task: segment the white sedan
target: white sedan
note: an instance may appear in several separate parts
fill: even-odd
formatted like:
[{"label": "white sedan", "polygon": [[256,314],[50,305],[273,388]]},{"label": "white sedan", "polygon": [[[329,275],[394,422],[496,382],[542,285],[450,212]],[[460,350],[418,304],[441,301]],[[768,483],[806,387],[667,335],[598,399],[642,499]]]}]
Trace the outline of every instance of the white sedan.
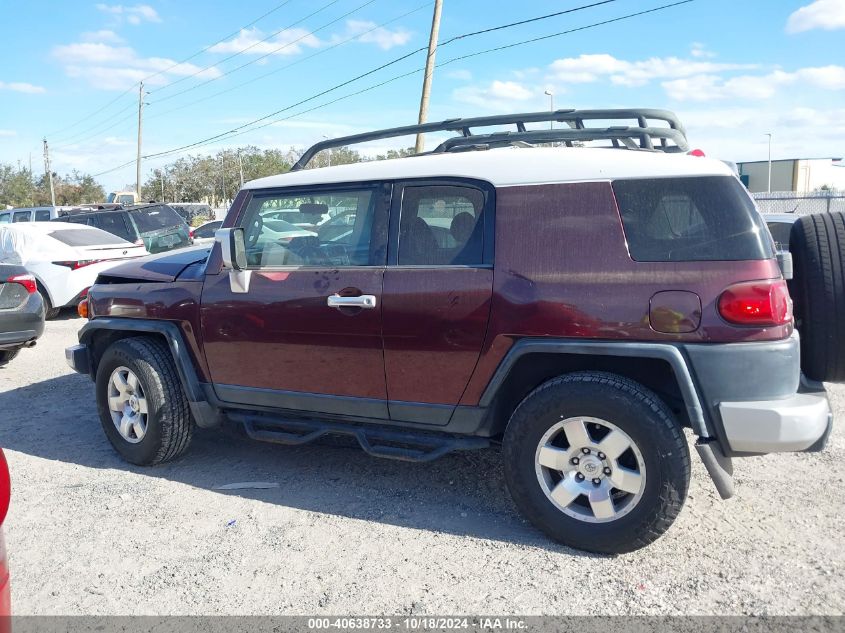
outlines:
[{"label": "white sedan", "polygon": [[36,277],[38,290],[43,296],[47,318],[54,318],[62,307],[75,306],[85,295],[99,274],[120,261],[149,254],[143,246],[138,246],[97,228],[78,224],[51,222],[36,222],[5,225],[0,226],[0,262],[23,266]]}]

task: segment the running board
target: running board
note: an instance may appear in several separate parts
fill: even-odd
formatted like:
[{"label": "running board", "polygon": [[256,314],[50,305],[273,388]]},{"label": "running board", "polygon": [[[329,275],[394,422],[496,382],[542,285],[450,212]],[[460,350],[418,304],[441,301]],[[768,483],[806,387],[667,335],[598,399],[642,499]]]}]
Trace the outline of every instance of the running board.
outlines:
[{"label": "running board", "polygon": [[411,462],[426,462],[434,460],[452,451],[488,448],[491,442],[486,438],[460,437],[423,431],[397,430],[383,426],[356,425],[309,419],[280,419],[240,412],[228,411],[227,418],[242,425],[247,435],[255,440],[295,446],[310,443],[326,435],[346,435],[354,437],[364,451],[372,456]]}]

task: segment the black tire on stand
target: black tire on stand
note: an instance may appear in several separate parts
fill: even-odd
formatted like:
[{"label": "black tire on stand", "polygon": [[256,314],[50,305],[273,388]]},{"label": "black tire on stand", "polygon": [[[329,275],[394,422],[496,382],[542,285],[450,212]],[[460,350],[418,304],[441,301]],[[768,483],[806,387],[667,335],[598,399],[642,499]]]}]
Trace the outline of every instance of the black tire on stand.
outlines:
[{"label": "black tire on stand", "polygon": [[793,224],[790,239],[790,250],[793,256],[794,276],[790,284],[790,293],[793,299],[796,322],[801,338],[801,367],[806,376],[814,380],[830,382],[845,382],[845,287],[845,213],[836,212],[804,216]]}]

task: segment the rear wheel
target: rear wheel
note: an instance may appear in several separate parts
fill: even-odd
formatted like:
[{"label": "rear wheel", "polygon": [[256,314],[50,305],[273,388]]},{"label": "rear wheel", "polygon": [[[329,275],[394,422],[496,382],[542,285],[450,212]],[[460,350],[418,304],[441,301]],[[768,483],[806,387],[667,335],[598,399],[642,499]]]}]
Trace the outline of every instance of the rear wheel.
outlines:
[{"label": "rear wheel", "polygon": [[621,553],[635,550],[652,542],[668,529],[680,511],[686,496],[690,474],[689,451],[682,432],[664,403],[654,394],[635,382],[613,374],[597,372],[578,372],[549,381],[530,394],[514,412],[505,434],[503,450],[506,480],[516,505],[538,527],[556,541],[580,549],[604,553]]},{"label": "rear wheel", "polygon": [[110,346],[103,355],[97,368],[96,397],[101,422],[108,439],[125,460],[138,465],[154,465],[176,458],[186,450],[191,438],[194,424],[190,410],[169,351],[162,341],[151,338],[140,337],[120,340]]},{"label": "rear wheel", "polygon": [[0,350],[0,367],[8,363],[12,360],[19,354],[20,348],[9,350]]},{"label": "rear wheel", "polygon": [[794,277],[790,284],[790,291],[793,299],[797,326],[801,336],[801,357],[802,369],[807,376],[815,380],[834,382],[845,382],[845,331],[841,328],[845,318],[845,213],[835,212],[802,217],[793,224],[790,239],[790,250],[793,256],[794,268]]},{"label": "rear wheel", "polygon": [[60,312],[60,308],[54,307],[53,306],[48,294],[42,285],[38,282],[37,288],[42,297],[45,313],[45,319],[50,320],[56,318]]}]

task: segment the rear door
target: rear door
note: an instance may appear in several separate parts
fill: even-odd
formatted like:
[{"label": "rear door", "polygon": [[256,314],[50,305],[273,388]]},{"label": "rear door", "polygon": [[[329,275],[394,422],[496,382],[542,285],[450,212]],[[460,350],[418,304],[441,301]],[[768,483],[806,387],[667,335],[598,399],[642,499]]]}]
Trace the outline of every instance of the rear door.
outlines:
[{"label": "rear door", "polygon": [[493,188],[487,183],[449,179],[404,182],[395,189],[391,211],[389,264],[384,277],[383,324],[385,367],[391,420],[438,425],[447,424],[468,383],[479,357],[486,332],[492,300],[495,197]]},{"label": "rear door", "polygon": [[[250,279],[247,292],[234,292],[227,272],[208,272],[202,296],[201,317],[206,359],[217,396],[225,402],[370,418],[388,419],[381,331],[381,300],[387,240],[387,215],[390,187],[386,185],[332,185],[252,193],[236,225],[245,228]],[[307,233],[275,218],[281,209],[296,213],[302,208],[331,207],[340,199],[357,210],[354,229],[341,239],[321,239],[315,232]]]}]

